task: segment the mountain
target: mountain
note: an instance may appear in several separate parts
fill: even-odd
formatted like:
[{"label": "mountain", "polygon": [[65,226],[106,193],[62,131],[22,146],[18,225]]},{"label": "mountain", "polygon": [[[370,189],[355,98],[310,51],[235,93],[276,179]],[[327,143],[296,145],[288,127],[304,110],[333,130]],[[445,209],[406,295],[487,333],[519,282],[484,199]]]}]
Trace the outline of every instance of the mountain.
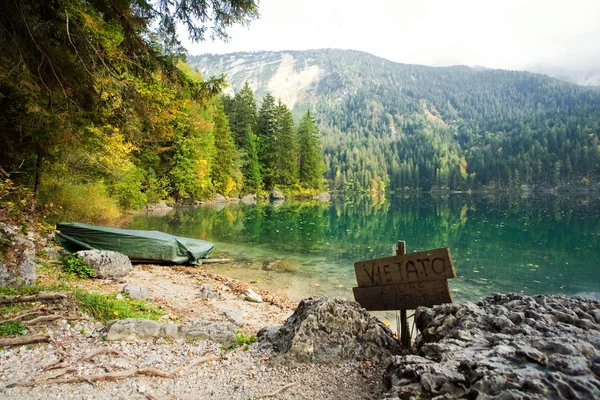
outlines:
[{"label": "mountain", "polygon": [[583,86],[600,86],[600,68],[580,69],[572,69],[555,67],[545,66],[539,66],[530,68],[529,70],[540,73],[568,82]]},{"label": "mountain", "polygon": [[378,190],[383,187],[432,189],[437,188],[469,189],[484,186],[513,186],[525,183],[554,185],[567,182],[596,180],[600,174],[599,134],[600,130],[600,91],[568,83],[537,73],[474,68],[464,66],[434,67],[396,63],[359,51],[326,49],[322,50],[242,53],[193,56],[187,60],[206,76],[226,74],[231,91],[237,91],[247,80],[259,99],[268,91],[280,98],[298,115],[308,109],[314,113],[321,130],[321,142],[327,169],[326,178],[333,189]]}]

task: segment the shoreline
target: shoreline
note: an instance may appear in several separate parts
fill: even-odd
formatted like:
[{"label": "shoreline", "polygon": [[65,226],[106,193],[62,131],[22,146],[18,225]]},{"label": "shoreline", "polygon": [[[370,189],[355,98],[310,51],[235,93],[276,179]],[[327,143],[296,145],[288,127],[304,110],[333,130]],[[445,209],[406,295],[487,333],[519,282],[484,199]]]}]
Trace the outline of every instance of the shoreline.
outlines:
[{"label": "shoreline", "polygon": [[[330,364],[282,363],[273,354],[260,348],[258,344],[226,350],[219,344],[209,340],[104,341],[101,323],[89,320],[75,321],[60,320],[48,326],[47,332],[55,338],[53,343],[29,345],[0,349],[0,396],[7,399],[30,398],[87,398],[110,399],[121,396],[154,399],[170,398],[185,399],[211,398],[220,399],[251,399],[260,398],[293,383],[279,398],[346,399],[364,399],[366,394],[377,392],[384,366],[375,366],[370,363],[346,362],[336,365]],[[206,266],[163,266],[137,263],[128,275],[118,280],[89,279],[75,281],[73,285],[94,292],[117,294],[126,285],[146,286],[148,294],[148,301],[167,313],[159,323],[170,324],[199,319],[216,323],[233,323],[238,331],[246,335],[256,335],[259,329],[282,324],[296,309],[297,303],[284,296],[259,289],[239,280],[225,277],[211,271]],[[16,383],[44,379],[66,371],[54,368],[44,371],[51,363],[70,364],[69,375],[90,376],[125,369],[153,368],[166,371],[184,367],[205,356],[216,359],[188,369],[172,378],[136,376],[114,382],[56,384],[6,388]],[[218,297],[204,300],[198,296],[204,285],[211,285]],[[263,302],[257,303],[245,300],[244,293],[250,287],[263,298]],[[107,352],[88,362],[79,362],[100,349]],[[46,271],[39,274],[41,283],[53,278]]]}]

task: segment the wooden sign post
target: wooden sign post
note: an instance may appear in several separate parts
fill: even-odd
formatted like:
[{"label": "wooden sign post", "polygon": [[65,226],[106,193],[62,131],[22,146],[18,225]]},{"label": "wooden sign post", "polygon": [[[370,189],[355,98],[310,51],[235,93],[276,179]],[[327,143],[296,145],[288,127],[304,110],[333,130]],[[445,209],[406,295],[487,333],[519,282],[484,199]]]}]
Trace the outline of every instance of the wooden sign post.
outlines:
[{"label": "wooden sign post", "polygon": [[401,343],[406,346],[410,341],[407,330],[406,310],[415,309],[419,306],[430,306],[452,302],[452,297],[448,286],[447,279],[456,277],[455,271],[450,256],[448,248],[444,248],[413,253],[405,254],[405,242],[399,241],[396,256],[355,262],[355,270],[358,286],[353,288],[355,300],[363,307],[370,311],[393,310],[401,310],[401,321],[402,329]]}]

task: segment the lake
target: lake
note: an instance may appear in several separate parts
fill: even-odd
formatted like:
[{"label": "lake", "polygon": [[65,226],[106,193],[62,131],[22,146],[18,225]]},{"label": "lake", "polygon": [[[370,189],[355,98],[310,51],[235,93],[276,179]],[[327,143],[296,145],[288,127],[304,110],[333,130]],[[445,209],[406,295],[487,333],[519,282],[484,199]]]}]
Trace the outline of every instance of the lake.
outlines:
[{"label": "lake", "polygon": [[411,193],[391,195],[384,199],[360,198],[333,198],[330,204],[313,201],[287,201],[276,204],[265,202],[254,205],[238,204],[216,205],[177,209],[161,215],[150,213],[137,215],[127,227],[135,229],[155,229],[178,235],[209,240],[217,245],[212,258],[233,258],[235,263],[210,265],[209,269],[226,276],[255,282],[258,287],[276,292],[280,290],[296,300],[318,294],[353,299],[351,289],[356,283],[353,266],[356,261],[393,255],[398,240],[406,240],[407,253],[449,246],[458,277],[449,281],[455,301],[475,300],[496,292],[522,292],[526,294],[558,294],[600,297],[600,280],[597,275],[600,264],[600,200],[586,195],[563,197],[549,194],[527,197],[505,194],[474,194],[460,193],[445,195]]}]

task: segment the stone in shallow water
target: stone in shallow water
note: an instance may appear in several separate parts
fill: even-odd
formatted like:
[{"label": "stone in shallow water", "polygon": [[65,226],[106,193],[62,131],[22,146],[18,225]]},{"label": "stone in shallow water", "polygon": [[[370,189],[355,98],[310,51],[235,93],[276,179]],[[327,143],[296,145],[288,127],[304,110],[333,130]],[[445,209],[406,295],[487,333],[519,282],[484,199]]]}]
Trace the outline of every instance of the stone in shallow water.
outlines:
[{"label": "stone in shallow water", "polygon": [[399,343],[393,336],[391,331],[381,322],[372,316],[357,303],[344,300],[322,297],[315,297],[302,300],[293,315],[281,326],[261,329],[258,334],[259,341],[263,347],[271,347],[279,356],[301,362],[337,362],[345,360],[369,360],[375,362],[379,362],[390,359],[392,356],[404,353]]}]

